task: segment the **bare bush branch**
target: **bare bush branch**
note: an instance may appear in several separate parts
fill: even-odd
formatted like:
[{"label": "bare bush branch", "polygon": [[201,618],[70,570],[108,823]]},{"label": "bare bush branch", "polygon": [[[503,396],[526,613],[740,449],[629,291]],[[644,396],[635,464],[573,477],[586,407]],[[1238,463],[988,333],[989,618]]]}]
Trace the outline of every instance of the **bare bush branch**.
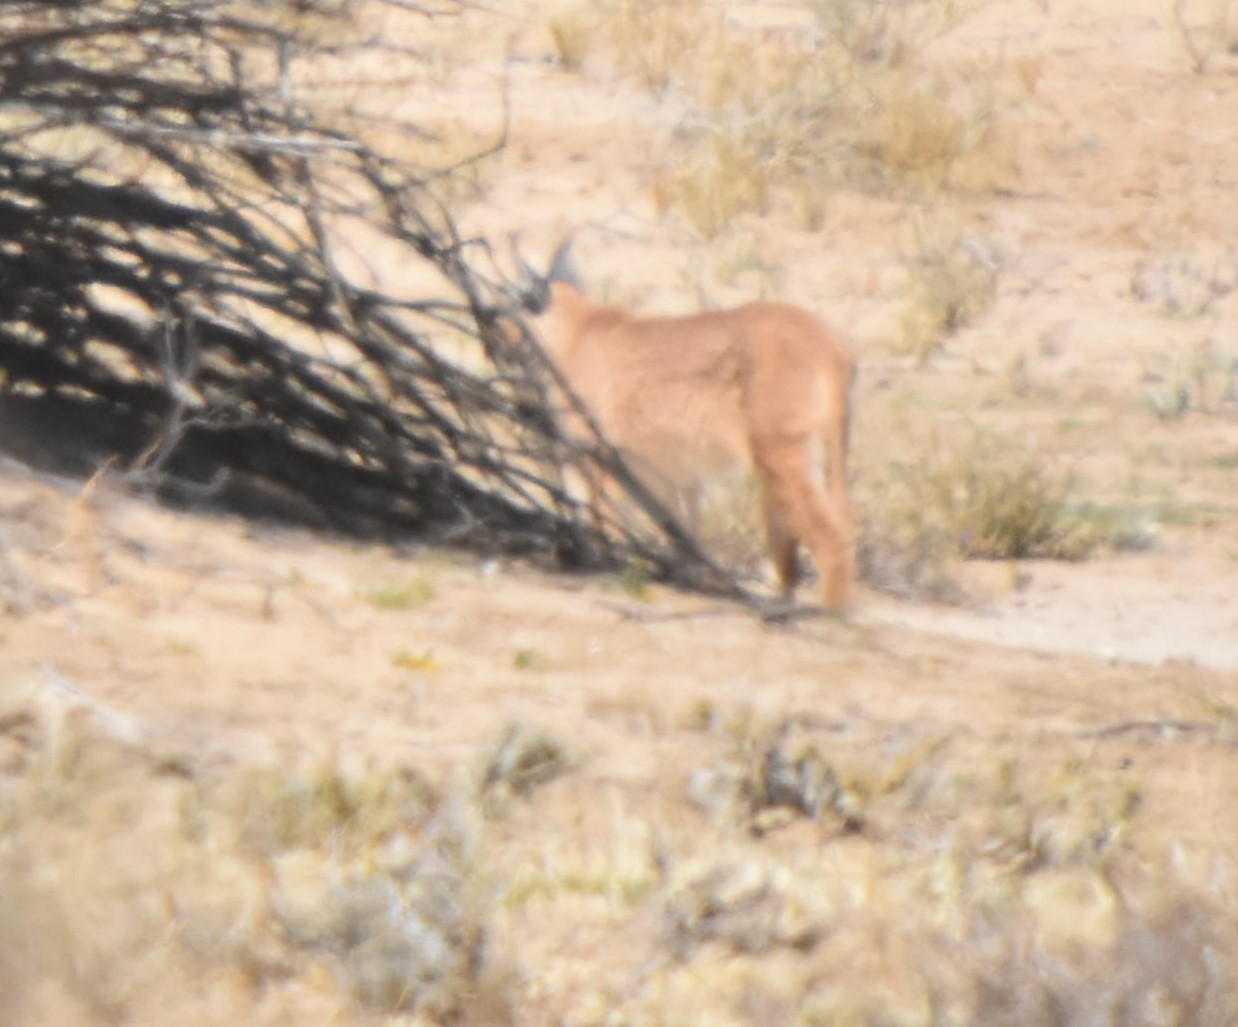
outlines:
[{"label": "bare bush branch", "polygon": [[[733,595],[742,594],[630,474],[611,447],[569,445],[551,411],[565,385],[542,358],[502,271],[481,271],[475,256],[490,250],[460,236],[438,187],[453,171],[505,144],[507,91],[495,99],[505,127],[474,156],[433,158],[434,127],[337,97],[312,87],[323,71],[381,50],[393,84],[414,81],[420,58],[414,39],[431,9],[398,0],[378,0],[353,8],[275,1],[253,6],[217,0],[125,0],[95,5],[31,0],[0,5],[0,362],[5,402],[56,428],[37,435],[41,459],[86,473],[116,455],[128,481],[167,499],[216,502],[364,536],[409,534],[484,550],[540,556],[560,566],[598,568],[640,561],[654,576]],[[563,466],[592,460],[622,484],[638,517],[589,518],[564,485]],[[381,34],[363,28],[368,13],[386,18]],[[382,271],[398,260],[399,276]]]}]

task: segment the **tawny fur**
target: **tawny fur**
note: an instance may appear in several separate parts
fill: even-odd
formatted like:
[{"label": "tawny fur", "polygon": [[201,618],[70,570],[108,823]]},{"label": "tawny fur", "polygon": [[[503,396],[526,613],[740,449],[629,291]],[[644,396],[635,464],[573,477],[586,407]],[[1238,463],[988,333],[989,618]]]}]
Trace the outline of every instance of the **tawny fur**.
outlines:
[{"label": "tawny fur", "polygon": [[[787,303],[753,302],[735,309],[680,317],[648,317],[591,302],[567,281],[550,281],[548,302],[539,326],[546,350],[608,438],[651,490],[668,500],[679,499],[694,518],[702,480],[739,466],[759,480],[769,549],[782,589],[789,597],[799,580],[797,549],[802,541],[816,561],[826,604],[841,610],[851,603],[855,580],[852,515],[848,489],[847,460],[851,391],[856,365],[850,350],[813,315]],[[591,502],[601,504],[607,482],[590,481]],[[823,451],[829,472],[817,465]]]}]

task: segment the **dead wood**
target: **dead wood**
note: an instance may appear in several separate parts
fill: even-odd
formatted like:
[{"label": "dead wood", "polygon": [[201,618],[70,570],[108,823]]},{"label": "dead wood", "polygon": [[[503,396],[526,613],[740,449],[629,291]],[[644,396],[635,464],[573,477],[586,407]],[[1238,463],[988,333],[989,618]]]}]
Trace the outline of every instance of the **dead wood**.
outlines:
[{"label": "dead wood", "polygon": [[[601,569],[639,563],[657,578],[733,596],[744,594],[631,476],[610,446],[570,444],[559,431],[551,400],[564,385],[541,358],[509,284],[484,241],[460,237],[442,188],[461,165],[411,157],[397,142],[433,139],[434,129],[338,102],[325,106],[311,85],[325,66],[399,66],[419,89],[433,88],[430,77],[415,78],[420,51],[397,30],[368,35],[361,22],[379,15],[407,20],[459,16],[461,8],[445,2],[431,9],[395,0],[348,5],[282,0],[251,4],[203,0],[124,0],[95,4],[29,0],[0,6],[0,349],[0,445],[45,470],[87,476],[113,458],[121,481],[167,501],[218,506],[370,538],[416,538],[488,552],[529,555],[564,568]],[[642,515],[591,519],[564,485],[564,466],[597,461],[627,488],[626,506]],[[414,295],[398,295],[363,259],[371,240],[437,285]],[[504,131],[466,161],[503,145]]]}]

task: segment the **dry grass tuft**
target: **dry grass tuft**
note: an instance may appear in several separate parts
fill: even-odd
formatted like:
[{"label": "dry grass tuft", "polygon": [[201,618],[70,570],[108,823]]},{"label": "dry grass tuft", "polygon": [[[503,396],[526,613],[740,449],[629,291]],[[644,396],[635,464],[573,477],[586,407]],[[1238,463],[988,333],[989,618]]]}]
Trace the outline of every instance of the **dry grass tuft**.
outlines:
[{"label": "dry grass tuft", "polygon": [[493,812],[500,810],[514,798],[529,796],[537,789],[568,772],[575,764],[576,760],[565,745],[548,734],[517,724],[508,726],[484,760],[478,788],[483,807]]},{"label": "dry grass tuft", "polygon": [[1080,560],[1105,551],[1146,549],[1155,543],[1156,530],[1140,512],[1079,501],[1069,477],[1052,471],[1039,455],[1011,445],[1009,441],[974,431],[969,438],[938,447],[917,459],[888,466],[879,482],[867,482],[862,489],[863,526],[858,549],[861,576],[877,589],[902,598],[925,598],[936,601],[960,601],[965,598],[951,576],[950,565],[956,559],[1037,559]]},{"label": "dry grass tuft", "polygon": [[678,960],[687,960],[703,945],[717,942],[737,953],[766,953],[775,948],[809,949],[818,941],[820,926],[796,898],[793,879],[774,864],[757,859],[724,859],[700,869],[690,868],[684,881],[673,883],[664,904],[661,932],[662,943]]},{"label": "dry grass tuft", "polygon": [[914,246],[904,260],[909,279],[908,295],[901,319],[900,351],[915,358],[917,365],[923,366],[951,334],[982,316],[994,303],[1003,262],[994,249],[972,233],[963,232],[952,219],[914,220]]},{"label": "dry grass tuft", "polygon": [[[0,977],[6,981],[6,1012],[32,1023],[153,1023],[190,1016],[193,1022],[221,1022],[248,1008],[247,1022],[283,1022],[291,1014],[318,1021],[335,1020],[355,1006],[363,1015],[404,1012],[432,1018],[462,1018],[508,1003],[511,989],[486,956],[487,915],[467,821],[411,768],[314,762],[301,771],[279,766],[215,765],[154,751],[110,715],[32,694],[5,714],[4,733],[17,732],[28,758],[8,764],[0,812],[5,838],[0,864],[5,917],[0,933]],[[253,988],[267,997],[254,1007]]]},{"label": "dry grass tuft", "polygon": [[574,0],[554,5],[546,16],[545,24],[557,62],[565,71],[578,72],[582,70],[589,56],[597,48],[599,41],[598,35],[602,28],[600,17],[595,5]]},{"label": "dry grass tuft", "polygon": [[431,601],[436,593],[434,583],[429,577],[419,576],[407,580],[382,584],[362,591],[363,598],[377,610],[392,611],[400,611],[422,607]]},{"label": "dry grass tuft", "polygon": [[797,816],[817,820],[828,815],[839,831],[859,830],[862,825],[861,797],[843,783],[814,740],[796,721],[789,719],[765,725],[745,714],[724,727],[730,750],[721,761],[696,773],[689,782],[689,799],[719,819],[743,825],[747,831],[758,836],[782,826]]},{"label": "dry grass tuft", "polygon": [[[655,176],[652,189],[659,210],[676,210],[706,239],[722,234],[742,215],[763,213],[787,203],[796,219],[808,229],[822,223],[828,191],[841,187],[926,197],[951,188],[992,190],[1017,173],[1011,159],[1009,133],[1002,127],[1008,103],[1001,68],[971,77],[949,74],[924,52],[933,40],[957,27],[976,7],[933,0],[900,5],[824,0],[811,6],[817,23],[794,36],[764,37],[697,17],[695,57],[662,74],[659,82],[676,81],[692,107],[680,126],[681,153],[672,170]],[[679,5],[661,5],[658,10],[685,12]]]},{"label": "dry grass tuft", "polygon": [[714,238],[730,228],[739,217],[748,213],[763,213],[767,207],[770,189],[770,173],[768,167],[754,157],[748,141],[740,135],[737,124],[712,126],[697,142],[682,164],[677,163],[658,174],[654,181],[653,196],[656,208],[661,212],[676,210],[702,238]]},{"label": "dry grass tuft", "polygon": [[693,69],[691,55],[700,52],[702,40],[711,30],[711,18],[705,0],[678,0],[672,3],[656,3],[649,0],[619,0],[611,9],[609,31],[611,42],[623,68],[635,73],[643,85],[652,92],[662,93],[682,76],[691,76]]},{"label": "dry grass tuft", "polygon": [[921,0],[892,4],[878,0],[808,0],[807,5],[813,14],[820,34],[842,49],[858,64],[886,67],[900,66],[912,59],[934,40],[944,36],[985,5],[986,0],[973,0],[963,3]]},{"label": "dry grass tuft", "polygon": [[[1213,904],[1134,855],[1134,836],[1149,828],[1141,783],[1082,749],[1077,759],[983,745],[987,757],[977,762],[976,741],[910,724],[874,735],[859,725],[815,723],[809,718],[764,723],[743,710],[731,720],[714,712],[709,719],[723,754],[693,784],[730,799],[712,808],[749,825],[756,808],[792,811],[766,839],[711,840],[674,865],[660,902],[659,944],[696,979],[723,981],[740,965],[747,970],[742,989],[726,998],[752,1022],[956,1025],[997,1024],[1177,1023],[1213,1027],[1228,1022],[1238,997],[1225,970],[1238,956],[1238,933]],[[837,796],[845,793],[862,813],[851,830],[840,830]],[[807,836],[795,827],[807,818],[815,827]]]}]

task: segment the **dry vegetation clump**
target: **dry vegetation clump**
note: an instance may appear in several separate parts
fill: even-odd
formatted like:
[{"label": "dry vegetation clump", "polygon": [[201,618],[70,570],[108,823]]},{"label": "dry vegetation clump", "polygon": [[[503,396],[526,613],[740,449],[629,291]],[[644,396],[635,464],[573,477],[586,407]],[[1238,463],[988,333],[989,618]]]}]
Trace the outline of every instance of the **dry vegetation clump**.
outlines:
[{"label": "dry vegetation clump", "polygon": [[1227,249],[1209,259],[1201,255],[1184,252],[1163,253],[1138,260],[1132,273],[1130,287],[1132,295],[1141,302],[1151,305],[1165,317],[1194,318],[1213,312],[1218,302],[1238,289],[1238,254]]},{"label": "dry vegetation clump", "polygon": [[840,828],[857,829],[861,826],[860,807],[856,794],[840,780],[835,770],[822,755],[813,738],[791,719],[766,728],[757,727],[744,716],[726,728],[733,748],[730,758],[695,774],[689,784],[689,799],[713,815],[734,820],[757,836],[785,824],[790,817],[801,816],[817,819],[828,813],[837,817]]},{"label": "dry vegetation clump", "polygon": [[[1238,352],[1211,333],[1189,349],[1160,352],[1145,360],[1143,380],[1149,386],[1146,395],[1148,407],[1161,420],[1175,420],[1192,411],[1231,413],[1238,404]],[[1206,317],[1222,322],[1227,308],[1222,306],[1238,287],[1238,256],[1229,249],[1211,255],[1183,252],[1169,252],[1139,259],[1132,273],[1130,285],[1132,297],[1156,310],[1162,317],[1191,320]]]},{"label": "dry vegetation clump", "polygon": [[484,809],[496,813],[516,797],[528,797],[534,790],[565,774],[577,760],[562,742],[546,733],[516,723],[507,727],[484,759],[478,784],[478,795]]},{"label": "dry vegetation clump", "polygon": [[[1238,959],[1238,933],[1213,902],[1141,857],[1134,840],[1147,828],[1140,783],[1117,771],[1062,752],[1046,760],[1026,751],[978,760],[971,740],[909,725],[877,737],[851,737],[843,725],[813,725],[810,718],[760,723],[744,715],[719,726],[725,755],[703,772],[711,781],[729,781],[733,800],[713,807],[716,822],[750,826],[754,797],[796,813],[762,841],[734,840],[675,865],[663,897],[661,943],[696,979],[721,980],[740,953],[747,959],[740,985],[725,992],[737,1023],[982,1025],[1225,1024],[1238,1008],[1232,973]],[[817,797],[847,792],[858,813],[844,824],[833,803]],[[785,830],[806,821],[815,826],[814,845]]]},{"label": "dry vegetation clump", "polygon": [[[917,722],[827,721],[812,717],[712,711],[689,742],[700,758],[684,805],[675,774],[656,780],[636,811],[618,793],[572,775],[561,788],[537,788],[562,770],[562,747],[533,729],[512,728],[479,754],[481,777],[447,791],[405,764],[351,763],[344,758],[255,763],[156,743],[149,729],[62,687],[6,688],[0,708],[0,972],[12,1024],[288,1022],[397,1023],[669,1022],[979,1026],[1129,1024],[1227,1025],[1237,1009],[1238,931],[1216,906],[1224,889],[1178,880],[1148,798],[1156,784],[1128,768],[1128,744],[1098,735],[1033,747]],[[502,791],[504,816],[485,816]],[[519,964],[504,956],[519,938]]]},{"label": "dry vegetation clump", "polygon": [[652,3],[647,0],[616,0],[602,4],[570,0],[562,0],[550,6],[543,19],[556,59],[565,70],[580,71],[591,58],[606,58],[620,71],[635,76],[644,88],[662,94],[673,84],[682,85],[692,79],[702,38],[713,36],[719,20],[704,0],[677,0],[673,3]]},{"label": "dry vegetation clump", "polygon": [[1170,6],[1179,38],[1195,72],[1201,75],[1219,64],[1230,63],[1238,53],[1238,11],[1231,0],[1212,0],[1196,3],[1185,0],[1171,0]]},{"label": "dry vegetation clump", "polygon": [[297,1014],[319,1022],[349,1016],[362,1022],[396,1012],[474,1022],[505,1018],[512,983],[487,946],[489,914],[467,809],[453,804],[411,767],[310,761],[303,767],[240,764],[160,751],[138,731],[118,731],[113,715],[50,691],[7,689],[0,726],[5,755],[0,803],[2,884],[5,915],[0,931],[0,979],[7,981],[6,1010],[15,1023],[156,1023],[183,1016],[205,1023],[234,1019],[241,1009],[247,1022],[278,1022]]},{"label": "dry vegetation clump", "polygon": [[[462,238],[449,205],[479,162],[504,145],[506,110],[501,86],[486,93],[494,105],[431,105],[410,85],[435,90],[436,26],[484,16],[453,0],[433,12],[421,5],[372,0],[356,11],[282,1],[249,9],[220,0],[134,0],[89,6],[34,0],[15,14],[0,56],[8,103],[0,123],[0,293],[0,378],[5,447],[44,470],[87,477],[101,469],[161,499],[213,506],[370,538],[407,537],[541,558],[567,568],[615,568],[637,555],[662,579],[672,567],[646,543],[668,532],[700,559],[695,543],[637,483],[610,449],[599,444],[596,455],[637,495],[623,506],[637,515],[591,520],[564,484],[564,465],[588,455],[564,438],[552,414],[553,375],[540,359],[513,288],[484,240]],[[733,595],[738,590],[716,566],[704,574]],[[488,136],[475,107],[492,112]]]},{"label": "dry vegetation clump", "polygon": [[811,228],[824,212],[826,190],[840,186],[919,196],[955,185],[990,189],[1011,174],[1008,140],[1000,121],[1007,103],[992,73],[970,79],[924,57],[933,41],[949,33],[982,5],[923,0],[894,5],[863,0],[819,0],[804,5],[795,28],[766,36],[732,23],[696,0],[665,4],[626,0],[598,12],[575,5],[557,7],[546,20],[552,43],[564,68],[580,69],[588,51],[606,51],[620,70],[632,71],[647,87],[661,94],[673,86],[690,108],[679,126],[679,155],[653,178],[654,200],[661,210],[674,209],[705,238],[719,235],[744,213],[765,213],[775,201],[789,203],[794,217]]},{"label": "dry vegetation clump", "polygon": [[1155,544],[1157,527],[1138,511],[1081,501],[1069,476],[1054,472],[1041,456],[1005,439],[973,430],[970,436],[909,461],[891,462],[879,478],[863,482],[859,501],[865,512],[857,551],[861,576],[875,588],[900,597],[955,601],[964,598],[949,569],[957,559],[1029,559],[1082,560],[1100,552],[1143,550]]},{"label": "dry vegetation clump", "polygon": [[924,366],[949,335],[980,318],[995,303],[999,279],[1003,269],[1003,259],[992,247],[974,233],[965,232],[949,219],[939,217],[930,221],[921,218],[913,219],[914,245],[904,259],[910,283],[900,321],[901,336],[897,350],[913,357],[918,366]]}]

